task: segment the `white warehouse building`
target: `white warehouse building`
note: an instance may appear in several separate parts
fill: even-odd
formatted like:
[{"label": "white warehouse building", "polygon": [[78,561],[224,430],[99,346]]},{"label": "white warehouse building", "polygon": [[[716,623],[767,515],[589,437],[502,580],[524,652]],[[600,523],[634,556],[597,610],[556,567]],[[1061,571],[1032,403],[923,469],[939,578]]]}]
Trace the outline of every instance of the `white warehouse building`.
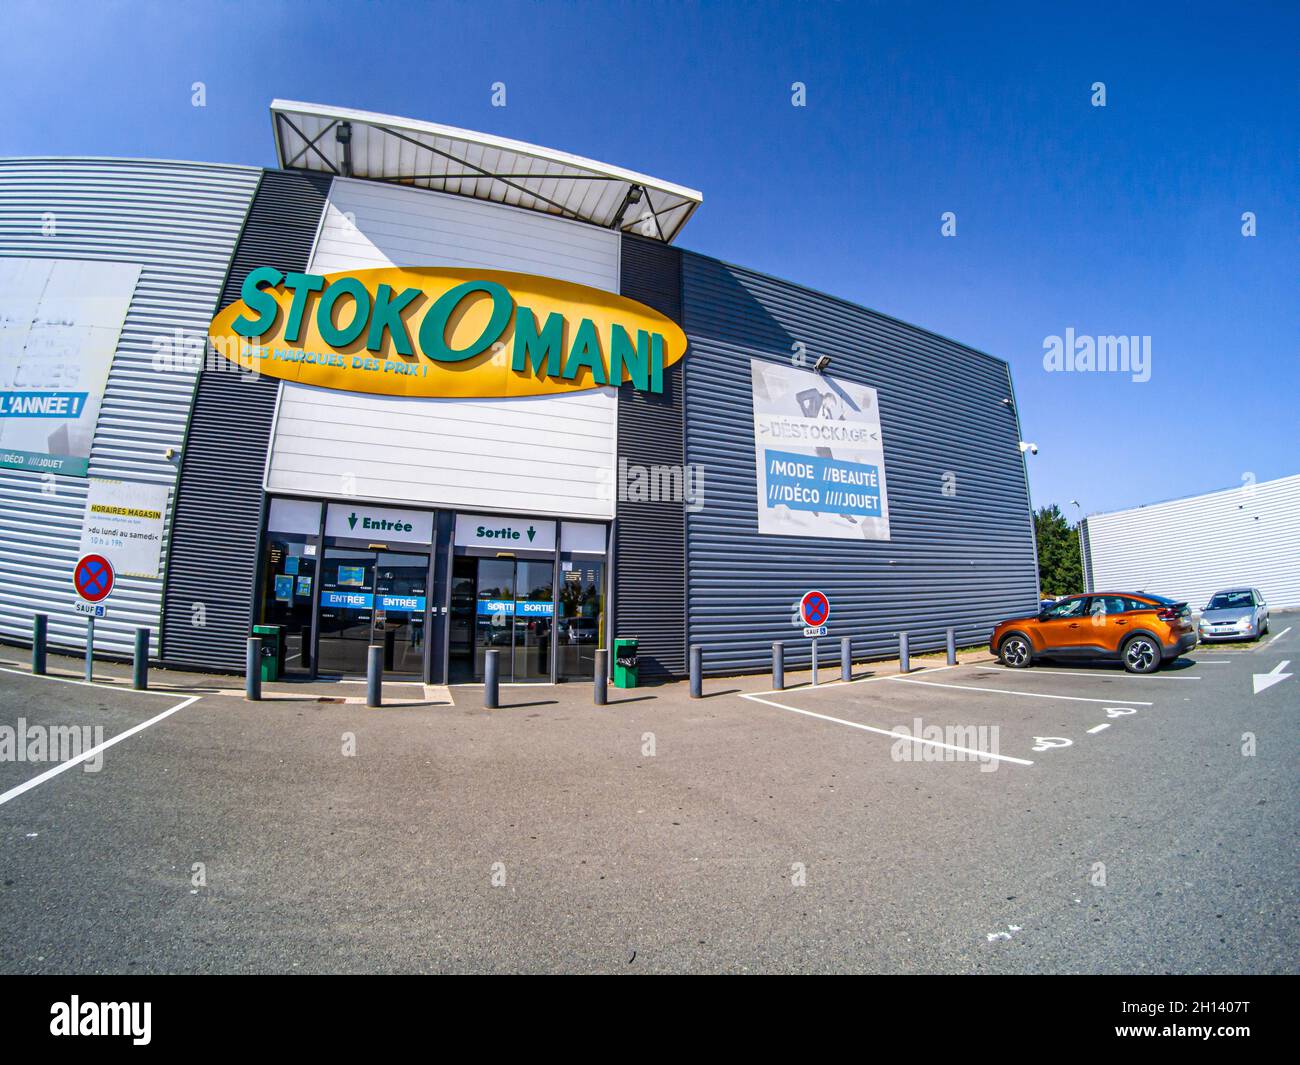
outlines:
[{"label": "white warehouse building", "polygon": [[1213,592],[1234,587],[1257,587],[1272,608],[1300,607],[1300,474],[1260,483],[1248,482],[1233,488],[1124,510],[1088,516],[1079,526],[1086,586],[1089,591],[1106,589],[1145,590],[1188,602],[1195,609],[1203,608]]}]

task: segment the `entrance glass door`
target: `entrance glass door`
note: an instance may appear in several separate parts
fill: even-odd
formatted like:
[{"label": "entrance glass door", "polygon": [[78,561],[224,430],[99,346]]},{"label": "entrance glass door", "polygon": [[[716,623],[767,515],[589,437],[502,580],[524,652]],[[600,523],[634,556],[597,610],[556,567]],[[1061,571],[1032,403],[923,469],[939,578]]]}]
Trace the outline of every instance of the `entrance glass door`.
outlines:
[{"label": "entrance glass door", "polygon": [[482,681],[487,650],[500,651],[500,680],[504,683],[550,681],[553,635],[553,562],[461,556],[454,559],[452,579],[449,672],[452,683]]},{"label": "entrance glass door", "polygon": [[424,645],[424,619],[427,596],[428,556],[327,546],[320,570],[318,665],[322,672],[365,673],[367,648],[371,643],[383,645],[385,672],[421,674]]},{"label": "entrance glass door", "polygon": [[423,672],[425,621],[429,559],[426,555],[379,552],[375,567],[375,606],[372,642],[384,645],[385,672],[418,674]]}]

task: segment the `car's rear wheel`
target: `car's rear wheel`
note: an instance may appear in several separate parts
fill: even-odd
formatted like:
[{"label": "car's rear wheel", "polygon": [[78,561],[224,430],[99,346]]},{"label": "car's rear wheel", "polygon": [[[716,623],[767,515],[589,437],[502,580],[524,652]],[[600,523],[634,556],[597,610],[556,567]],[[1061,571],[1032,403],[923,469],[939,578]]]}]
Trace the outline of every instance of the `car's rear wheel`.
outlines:
[{"label": "car's rear wheel", "polygon": [[1123,646],[1121,654],[1124,667],[1129,673],[1146,674],[1155,672],[1160,666],[1162,658],[1161,648],[1153,638],[1143,635],[1136,635],[1128,640]]},{"label": "car's rear wheel", "polygon": [[1027,638],[1014,634],[1004,639],[999,648],[999,656],[1003,664],[1011,668],[1026,668],[1032,664],[1032,649]]}]

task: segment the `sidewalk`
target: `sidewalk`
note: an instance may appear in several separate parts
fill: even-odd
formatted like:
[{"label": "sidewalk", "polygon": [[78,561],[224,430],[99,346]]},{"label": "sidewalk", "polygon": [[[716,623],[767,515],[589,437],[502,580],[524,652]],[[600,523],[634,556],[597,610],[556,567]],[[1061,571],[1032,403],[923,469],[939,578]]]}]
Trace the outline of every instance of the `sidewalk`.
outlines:
[{"label": "sidewalk", "polygon": [[[278,701],[365,704],[365,682],[361,680],[328,680],[262,682],[262,701]],[[243,699],[245,694],[243,676],[191,673],[150,666],[148,691],[189,695],[212,695]],[[455,705],[447,686],[385,679],[383,693],[385,707]],[[130,690],[132,685],[132,667],[130,663],[97,659],[94,664],[94,685]],[[47,657],[47,675],[58,680],[84,684],[84,658],[50,652]],[[30,655],[23,655],[23,648],[6,646],[0,649],[0,668],[30,674]]]},{"label": "sidewalk", "polygon": [[[420,682],[384,679],[383,707],[482,706],[482,684],[426,685]],[[262,701],[365,704],[365,681],[360,679],[263,682]],[[243,676],[194,673],[150,667],[149,691],[244,699]],[[771,690],[771,672],[704,677],[703,698],[739,693],[760,694]],[[590,682],[568,682],[554,685],[505,686],[501,690],[504,710],[509,708],[510,697],[524,690],[545,690],[576,703],[592,702]],[[132,670],[130,663],[96,659],[94,667],[94,685],[131,690]],[[61,681],[84,684],[84,658],[50,652],[47,658],[47,675]],[[853,683],[899,674],[898,658],[853,662]],[[636,689],[639,699],[688,699],[687,679],[646,684]],[[30,656],[21,647],[0,647],[0,668],[24,674],[30,673]],[[819,661],[819,687],[843,684],[838,654]],[[944,651],[910,656],[912,671],[946,666]],[[812,686],[811,670],[786,668],[784,691]],[[996,661],[984,647],[958,651],[958,664],[978,664]],[[625,700],[611,682],[608,690],[611,706]]]}]

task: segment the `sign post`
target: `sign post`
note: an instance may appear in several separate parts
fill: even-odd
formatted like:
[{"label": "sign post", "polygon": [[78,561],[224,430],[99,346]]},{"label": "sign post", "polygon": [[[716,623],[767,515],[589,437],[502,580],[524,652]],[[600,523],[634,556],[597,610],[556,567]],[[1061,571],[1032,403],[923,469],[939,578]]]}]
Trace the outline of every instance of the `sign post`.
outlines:
[{"label": "sign post", "polygon": [[73,580],[74,588],[79,598],[75,604],[76,610],[87,615],[87,625],[85,655],[85,680],[89,683],[93,678],[93,664],[94,622],[97,617],[105,617],[107,610],[104,600],[111,594],[115,583],[115,577],[112,565],[104,556],[97,554],[86,554],[79,559],[74,569]]},{"label": "sign post", "polygon": [[820,591],[810,590],[801,597],[799,608],[800,619],[804,622],[803,636],[812,638],[811,653],[811,681],[814,686],[818,683],[818,658],[817,637],[826,635],[830,612],[830,604],[827,596]]}]

